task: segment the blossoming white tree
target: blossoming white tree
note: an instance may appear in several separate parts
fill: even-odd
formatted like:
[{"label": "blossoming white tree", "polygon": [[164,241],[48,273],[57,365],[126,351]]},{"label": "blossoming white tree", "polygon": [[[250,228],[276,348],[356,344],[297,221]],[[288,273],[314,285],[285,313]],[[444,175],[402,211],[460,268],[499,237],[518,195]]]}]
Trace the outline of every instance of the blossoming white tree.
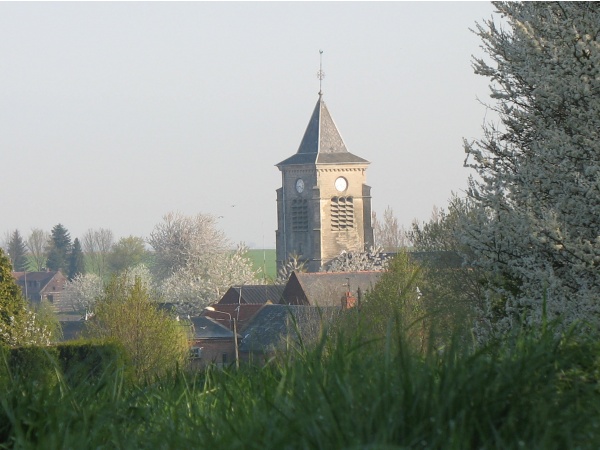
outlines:
[{"label": "blossoming white tree", "polygon": [[155,251],[155,271],[164,299],[169,302],[176,304],[181,313],[194,314],[200,312],[202,308],[215,301],[232,285],[255,283],[255,274],[250,261],[245,257],[246,247],[240,246],[234,250],[222,231],[216,229],[216,221],[213,216],[201,214],[191,217],[173,213],[169,213],[163,217],[163,222],[156,225],[148,241]]},{"label": "blossoming white tree", "polygon": [[275,284],[283,285],[287,283],[291,275],[295,271],[302,272],[306,272],[306,261],[301,258],[301,256],[296,253],[292,253],[283,264],[281,268],[278,270],[278,274],[275,280]]},{"label": "blossoming white tree", "polygon": [[492,290],[496,300],[488,302],[487,319],[488,330],[501,332],[518,324],[532,325],[541,322],[546,313],[549,319],[560,318],[566,325],[578,319],[600,324],[600,3],[588,3],[509,3],[499,2],[494,4],[503,18],[502,26],[492,19],[477,25],[476,31],[489,58],[474,60],[475,72],[490,79],[493,105],[501,120],[501,126],[487,123],[483,138],[465,145],[467,156],[466,165],[475,169],[480,178],[470,180],[470,195],[478,206],[474,219],[462,237],[475,252],[476,262],[495,277]]},{"label": "blossoming white tree", "polygon": [[365,251],[348,252],[344,251],[330,262],[327,266],[321,267],[321,272],[345,272],[368,271],[381,271],[386,270],[388,259],[383,253],[382,247],[371,247]]},{"label": "blossoming white tree", "polygon": [[65,283],[64,290],[62,294],[65,304],[69,305],[73,310],[82,313],[89,313],[93,312],[95,302],[103,292],[103,283],[101,278],[97,275],[92,273],[86,274],[77,274],[72,280]]}]

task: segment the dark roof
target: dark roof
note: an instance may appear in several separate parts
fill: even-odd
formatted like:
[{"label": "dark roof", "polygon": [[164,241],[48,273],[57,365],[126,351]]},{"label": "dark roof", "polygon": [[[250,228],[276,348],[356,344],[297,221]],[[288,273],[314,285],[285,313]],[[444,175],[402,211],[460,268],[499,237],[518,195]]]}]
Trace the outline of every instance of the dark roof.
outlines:
[{"label": "dark roof", "polygon": [[290,277],[284,291],[284,302],[288,304],[307,304],[315,306],[341,306],[341,298],[347,291],[357,297],[359,287],[363,294],[368,291],[372,290],[383,272],[379,271],[344,272],[328,272],[306,273],[294,271]]},{"label": "dark roof", "polygon": [[233,332],[228,328],[210,317],[200,316],[196,316],[190,318],[193,327],[194,339],[233,339]]},{"label": "dark roof", "polygon": [[299,337],[306,341],[319,335],[322,321],[326,321],[331,317],[340,313],[341,308],[322,308],[307,306],[285,305],[264,305],[241,335],[240,352],[270,352],[283,344],[287,337],[297,342]]},{"label": "dark roof", "polygon": [[280,303],[285,285],[245,285],[243,286],[234,286],[229,289],[218,303],[219,305],[226,304],[264,304],[268,302],[275,303]]},{"label": "dark roof", "polygon": [[34,281],[47,282],[51,280],[59,271],[41,271],[39,272],[13,272],[13,276],[18,280],[25,280],[25,277],[29,281]]},{"label": "dark roof", "polygon": [[20,286],[24,286],[25,282],[36,282],[35,286],[28,285],[28,295],[37,294],[43,291],[54,278],[60,290],[66,281],[66,278],[58,271],[41,271],[39,272],[13,272],[12,275]]},{"label": "dark roof", "polygon": [[368,161],[349,152],[323,100],[321,95],[320,95],[298,150],[296,154],[277,164],[277,166],[305,164],[342,164],[346,163],[355,164],[368,164]]},{"label": "dark roof", "polygon": [[203,310],[199,316],[208,317],[221,324],[230,330],[232,326],[230,318],[235,318],[237,322],[238,333],[246,327],[252,318],[264,305],[260,304],[216,304],[212,305],[217,311],[213,311]]}]

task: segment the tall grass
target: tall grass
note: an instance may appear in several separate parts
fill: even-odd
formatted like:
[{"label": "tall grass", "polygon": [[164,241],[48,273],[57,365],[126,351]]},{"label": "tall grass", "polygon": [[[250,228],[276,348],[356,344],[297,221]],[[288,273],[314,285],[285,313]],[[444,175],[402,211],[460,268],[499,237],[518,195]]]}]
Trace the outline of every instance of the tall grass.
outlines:
[{"label": "tall grass", "polygon": [[384,340],[370,340],[359,332],[323,338],[311,346],[301,346],[268,362],[264,367],[244,366],[238,371],[209,369],[197,374],[178,372],[149,384],[128,384],[121,371],[107,372],[99,381],[69,386],[57,371],[57,383],[37,383],[34,378],[11,384],[0,400],[0,436],[3,448],[182,448],[237,449],[484,449],[513,448],[538,449],[600,449],[599,343],[569,335],[557,338],[549,331],[535,338],[523,335],[476,350],[465,350],[452,343],[442,350],[417,355],[392,326]]}]

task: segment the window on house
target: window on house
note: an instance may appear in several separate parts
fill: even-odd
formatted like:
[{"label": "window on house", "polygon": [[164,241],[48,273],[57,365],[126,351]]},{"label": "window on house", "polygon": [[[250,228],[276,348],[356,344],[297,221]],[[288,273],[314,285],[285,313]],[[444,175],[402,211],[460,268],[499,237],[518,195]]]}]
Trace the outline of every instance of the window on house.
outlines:
[{"label": "window on house", "polygon": [[293,199],[291,207],[292,231],[308,231],[308,203],[307,199]]},{"label": "window on house", "polygon": [[227,364],[228,360],[227,353],[222,353],[222,364],[225,365]]},{"label": "window on house", "polygon": [[341,231],[354,228],[354,216],[353,197],[349,196],[350,197],[333,197],[331,200],[331,229],[334,231]]},{"label": "window on house", "polygon": [[202,356],[202,347],[193,347],[191,348],[190,349],[190,358],[193,359],[200,359]]}]

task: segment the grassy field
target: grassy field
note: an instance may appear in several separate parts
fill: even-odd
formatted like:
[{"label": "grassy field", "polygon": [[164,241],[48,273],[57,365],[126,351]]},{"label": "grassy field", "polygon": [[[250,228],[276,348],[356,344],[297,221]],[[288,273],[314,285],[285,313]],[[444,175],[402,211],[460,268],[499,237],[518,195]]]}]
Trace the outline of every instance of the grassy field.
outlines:
[{"label": "grassy field", "polygon": [[442,351],[433,350],[424,355],[414,353],[392,330],[384,341],[361,338],[360,333],[321,340],[313,346],[290,351],[262,367],[244,366],[240,369],[210,370],[193,375],[180,372],[166,379],[129,383],[121,370],[108,370],[101,379],[70,384],[60,373],[51,371],[41,380],[35,379],[40,373],[35,371],[20,379],[0,373],[0,448],[38,449],[171,448],[220,449],[349,449],[390,450],[413,449],[600,449],[599,345],[596,341],[544,334],[541,338],[521,337],[474,351],[450,345]]},{"label": "grassy field", "polygon": [[272,280],[277,277],[276,262],[276,253],[275,249],[248,249],[248,255],[258,273],[257,277],[262,279],[264,275],[268,279]]}]

